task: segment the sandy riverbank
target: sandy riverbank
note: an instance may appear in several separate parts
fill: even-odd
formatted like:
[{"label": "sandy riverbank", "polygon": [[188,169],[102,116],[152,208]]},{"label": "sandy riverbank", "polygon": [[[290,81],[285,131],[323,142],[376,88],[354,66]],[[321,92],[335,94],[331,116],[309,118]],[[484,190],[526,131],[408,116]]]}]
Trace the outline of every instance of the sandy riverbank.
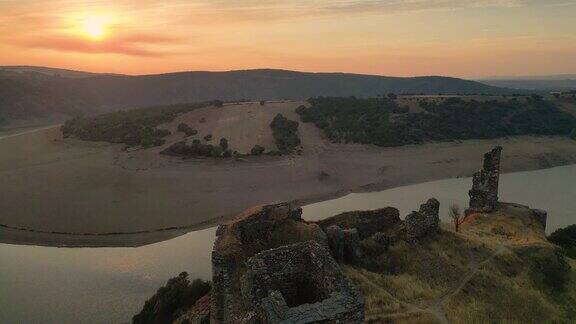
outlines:
[{"label": "sandy riverbank", "polygon": [[[334,198],[351,192],[372,191],[439,179],[469,176],[480,167],[482,154],[494,145],[504,145],[504,172],[526,171],[576,163],[576,143],[566,138],[554,137],[522,137],[506,139],[440,143],[394,148],[381,148],[369,146],[334,144],[323,139],[319,130],[310,124],[301,124],[300,132],[305,152],[300,156],[248,158],[245,162],[226,160],[182,160],[158,155],[160,148],[142,151],[124,152],[119,145],[84,142],[62,138],[59,129],[54,128],[0,140],[0,211],[0,223],[13,229],[0,231],[0,241],[17,240],[17,227],[35,231],[20,235],[23,241],[52,232],[75,234],[88,233],[98,238],[107,233],[153,233],[159,229],[178,228],[189,230],[214,224],[253,205],[278,201],[293,201],[302,204]],[[198,111],[180,117],[192,125],[203,117],[207,120],[197,127],[202,133],[213,133],[216,142],[221,137],[229,137],[231,146],[246,149],[254,142],[271,146],[269,127],[265,127],[278,111],[292,119],[298,120],[293,110],[301,103],[274,103],[262,107],[253,104]],[[182,135],[174,134],[169,141],[180,141]],[[176,127],[177,123],[170,123],[167,128]]]}]

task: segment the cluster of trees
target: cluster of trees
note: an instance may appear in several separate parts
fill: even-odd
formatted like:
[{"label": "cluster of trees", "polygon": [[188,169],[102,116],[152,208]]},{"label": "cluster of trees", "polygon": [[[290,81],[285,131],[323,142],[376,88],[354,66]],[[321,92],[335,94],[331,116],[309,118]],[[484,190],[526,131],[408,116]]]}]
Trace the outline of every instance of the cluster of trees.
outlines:
[{"label": "cluster of trees", "polygon": [[281,154],[291,154],[300,146],[301,142],[297,132],[298,131],[299,123],[288,119],[281,114],[277,114],[274,118],[270,125],[273,132],[273,136],[278,150]]},{"label": "cluster of trees", "polygon": [[211,288],[211,283],[200,279],[196,279],[190,283],[187,272],[183,272],[176,277],[169,279],[166,285],[162,287],[149,299],[145,303],[143,308],[139,314],[133,316],[132,321],[135,324],[171,323],[197,302],[201,298],[207,294]]},{"label": "cluster of trees", "polygon": [[193,157],[201,157],[224,158],[229,158],[233,156],[233,153],[229,147],[229,143],[227,139],[223,138],[219,141],[219,145],[205,144],[200,141],[201,140],[196,139],[190,144],[188,144],[184,141],[175,143],[161,152],[161,154],[188,158]]},{"label": "cluster of trees", "polygon": [[308,109],[303,106],[297,109],[303,122],[312,122],[324,131],[328,138],[335,142],[373,144],[381,146],[396,146],[421,143],[428,141],[437,141],[494,138],[516,135],[568,135],[576,125],[576,119],[556,107],[554,103],[535,96],[521,101],[515,98],[503,101],[492,100],[488,101],[465,100],[455,97],[442,100],[421,100],[420,105],[426,112],[398,115],[391,119],[390,114],[398,109],[396,103],[388,98],[378,98],[360,99],[352,97],[346,98],[314,98],[308,100],[311,105]]},{"label": "cluster of trees", "polygon": [[63,125],[62,129],[64,136],[69,137],[73,136],[86,141],[103,141],[113,143],[123,143],[129,146],[138,146],[147,147],[164,145],[165,141],[162,139],[170,134],[170,131],[156,128],[159,125],[172,121],[178,115],[203,107],[210,105],[209,101],[208,103],[201,103],[143,108],[116,112],[100,115],[95,117],[79,118],[75,118],[68,121]]},{"label": "cluster of trees", "polygon": [[551,242],[561,247],[566,254],[572,258],[576,259],[576,225],[570,225],[569,227],[561,228],[553,232],[547,239]]},{"label": "cluster of trees", "polygon": [[184,123],[180,123],[178,126],[178,131],[182,132],[186,134],[186,136],[193,136],[199,133],[198,132],[198,131],[192,128],[188,125]]}]

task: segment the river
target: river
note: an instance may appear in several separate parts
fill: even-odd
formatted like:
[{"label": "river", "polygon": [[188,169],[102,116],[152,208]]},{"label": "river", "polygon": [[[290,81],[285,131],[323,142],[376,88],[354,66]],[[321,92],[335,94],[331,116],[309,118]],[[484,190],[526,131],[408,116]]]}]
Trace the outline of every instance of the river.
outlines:
[{"label": "river", "polygon": [[[149,297],[170,278],[182,271],[187,271],[191,277],[209,279],[211,275],[210,254],[216,229],[212,228],[187,234],[167,241],[136,248],[62,248],[0,244],[0,323],[127,323]],[[549,213],[547,232],[576,222],[576,165],[543,170],[506,174],[501,177],[500,196],[502,201],[514,202],[545,210]],[[304,206],[304,218],[311,220],[321,219],[344,211],[381,208],[387,206],[398,207],[403,217],[433,196],[441,202],[441,215],[446,215],[450,204],[458,204],[464,208],[467,204],[467,193],[471,186],[471,178],[460,178],[437,181],[402,187],[371,193],[351,194],[341,198]]]}]

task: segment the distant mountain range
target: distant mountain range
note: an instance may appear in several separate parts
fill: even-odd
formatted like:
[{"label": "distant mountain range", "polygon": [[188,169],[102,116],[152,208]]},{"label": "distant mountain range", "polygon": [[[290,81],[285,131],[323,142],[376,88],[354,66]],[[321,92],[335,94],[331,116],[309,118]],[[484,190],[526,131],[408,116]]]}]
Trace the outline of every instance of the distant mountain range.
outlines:
[{"label": "distant mountain range", "polygon": [[543,91],[565,91],[576,90],[576,74],[561,74],[559,75],[524,76],[518,77],[495,77],[482,79],[476,80],[489,85],[499,87],[515,88],[517,89]]},{"label": "distant mountain range", "polygon": [[55,114],[67,115],[92,114],[113,110],[156,105],[175,104],[218,99],[222,100],[255,99],[273,100],[278,99],[305,99],[316,96],[351,96],[366,97],[389,93],[458,94],[511,94],[519,91],[487,85],[479,82],[441,76],[410,77],[406,78],[340,73],[309,73],[270,69],[221,72],[182,72],[152,75],[135,76],[112,74],[100,74],[42,67],[14,66],[0,68],[0,114],[17,119],[23,119]]}]

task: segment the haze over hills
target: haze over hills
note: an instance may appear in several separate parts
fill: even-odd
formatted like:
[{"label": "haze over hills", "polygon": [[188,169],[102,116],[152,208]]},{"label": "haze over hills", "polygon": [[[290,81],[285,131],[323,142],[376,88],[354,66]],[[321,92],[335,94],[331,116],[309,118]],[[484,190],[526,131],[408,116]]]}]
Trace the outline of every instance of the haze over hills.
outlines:
[{"label": "haze over hills", "polygon": [[496,87],[503,87],[527,90],[552,91],[568,91],[576,89],[576,74],[561,74],[557,75],[543,75],[531,76],[509,77],[495,77],[480,79],[477,81]]},{"label": "haze over hills", "polygon": [[23,119],[61,114],[66,116],[98,113],[113,110],[156,105],[175,104],[218,99],[222,100],[255,99],[305,99],[316,96],[350,96],[367,97],[389,93],[458,94],[509,94],[519,91],[486,85],[479,82],[447,77],[434,76],[416,77],[393,77],[340,73],[310,73],[270,69],[221,72],[182,72],[152,75],[133,76],[112,74],[99,74],[41,67],[17,66],[19,67],[0,67],[0,114],[15,119]]}]

